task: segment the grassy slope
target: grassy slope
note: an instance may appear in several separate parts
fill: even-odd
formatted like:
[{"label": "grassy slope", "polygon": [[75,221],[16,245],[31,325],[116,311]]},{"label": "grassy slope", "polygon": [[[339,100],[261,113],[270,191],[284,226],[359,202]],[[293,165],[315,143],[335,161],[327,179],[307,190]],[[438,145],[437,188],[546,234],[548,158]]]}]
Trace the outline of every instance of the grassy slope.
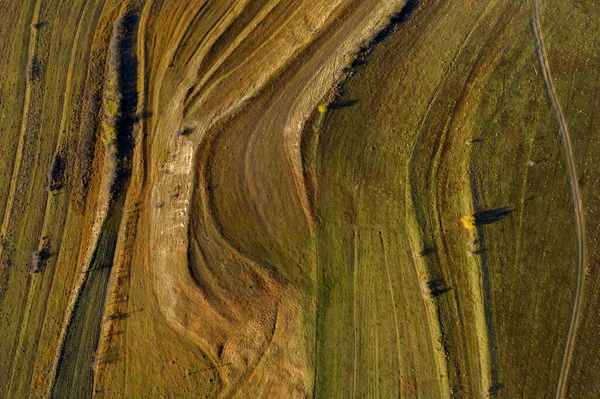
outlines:
[{"label": "grassy slope", "polygon": [[[361,335],[370,333],[360,307],[363,293],[372,284],[384,284],[382,252],[373,248],[381,245],[370,237],[378,231],[402,231],[402,236],[388,243],[401,251],[391,275],[399,280],[409,278],[413,261],[406,247],[406,236],[413,229],[403,210],[412,204],[405,202],[403,176],[409,176],[423,247],[432,251],[425,256],[431,278],[441,278],[450,289],[437,300],[452,393],[460,397],[476,397],[496,385],[502,397],[550,397],[555,392],[572,305],[577,256],[574,235],[574,220],[555,118],[546,95],[535,51],[535,42],[529,24],[531,13],[529,6],[498,1],[451,5],[426,0],[417,15],[374,54],[371,60],[350,79],[343,100],[358,101],[350,107],[331,111],[319,137],[318,162],[321,285],[319,311],[320,393],[353,392],[356,372],[362,389],[404,389],[394,374],[400,374],[426,397],[439,397],[437,390],[423,382],[435,376],[417,370],[419,366],[434,370],[430,358],[412,364],[415,371],[396,366],[392,373],[369,366],[367,375],[354,369],[368,353],[386,353],[380,364],[394,360],[395,352],[373,339],[362,343]],[[473,237],[460,229],[458,220],[461,215],[506,207],[514,208],[506,218],[480,227]],[[559,41],[565,50],[583,39],[565,39]],[[418,326],[418,300],[408,308],[417,316],[411,326]],[[387,334],[394,326],[383,316],[378,331],[387,323]],[[587,32],[584,20],[575,25],[577,32]],[[486,308],[479,310],[474,295],[480,295]],[[368,376],[381,373],[380,383],[369,382]],[[410,285],[417,287],[424,281],[413,276]],[[586,143],[576,139],[576,149],[586,148]],[[366,295],[375,306],[382,298]],[[576,74],[572,82],[589,80]],[[584,101],[572,95],[582,109]],[[586,391],[593,388],[589,375]]]},{"label": "grassy slope", "polygon": [[600,154],[600,144],[598,136],[598,87],[600,80],[598,74],[598,42],[599,28],[595,22],[598,18],[600,9],[596,3],[580,1],[569,3],[551,1],[543,7],[542,26],[546,31],[549,61],[559,98],[562,103],[572,136],[574,154],[579,176],[579,183],[583,198],[588,242],[588,272],[584,284],[585,293],[580,326],[575,342],[575,348],[567,388],[567,395],[574,397],[592,397],[598,395],[600,388],[598,373],[600,366],[598,355],[600,348],[597,338],[600,327],[596,316],[600,298],[598,264],[600,247],[598,241],[600,234],[600,205],[598,201],[600,194],[600,180],[597,174],[597,165]]}]

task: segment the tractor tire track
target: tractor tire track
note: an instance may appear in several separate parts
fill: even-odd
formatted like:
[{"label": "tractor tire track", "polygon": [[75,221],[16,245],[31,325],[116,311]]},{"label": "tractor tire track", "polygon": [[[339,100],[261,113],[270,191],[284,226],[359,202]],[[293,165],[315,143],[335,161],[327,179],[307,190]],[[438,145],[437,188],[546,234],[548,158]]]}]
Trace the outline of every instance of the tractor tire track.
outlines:
[{"label": "tractor tire track", "polygon": [[540,22],[540,16],[541,0],[533,0],[533,9],[532,28],[537,44],[537,51],[541,69],[547,92],[550,99],[559,124],[559,131],[565,158],[576,220],[576,227],[578,247],[578,263],[575,295],[568,334],[561,369],[556,395],[557,399],[565,397],[566,387],[573,355],[573,350],[579,324],[584,288],[586,257],[586,242],[585,219],[578,181],[576,166],[574,160],[568,127],[552,78],[545,47],[544,37]]}]

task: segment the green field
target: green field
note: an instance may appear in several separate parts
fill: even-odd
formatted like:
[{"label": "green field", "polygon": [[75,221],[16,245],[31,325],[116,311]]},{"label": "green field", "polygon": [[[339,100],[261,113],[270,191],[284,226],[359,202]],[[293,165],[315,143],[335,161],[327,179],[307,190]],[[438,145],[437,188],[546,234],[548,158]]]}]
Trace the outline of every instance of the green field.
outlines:
[{"label": "green field", "polygon": [[[339,103],[349,105],[330,110],[320,129],[317,149],[320,281],[318,338],[320,359],[316,391],[327,397],[381,397],[410,396],[444,397],[434,382],[448,380],[452,396],[477,397],[489,391],[504,397],[552,397],[558,383],[573,304],[577,266],[575,221],[556,118],[545,90],[536,50],[536,42],[531,27],[532,9],[528,5],[501,1],[483,2],[469,7],[426,0],[413,18],[384,43],[347,82]],[[562,20],[558,12],[542,21],[551,26],[548,52],[560,95],[561,86],[583,87],[578,75],[561,66],[553,43],[571,41],[569,48],[585,47],[586,38],[573,33],[590,25],[564,26],[570,37],[556,40],[562,29],[551,18]],[[585,159],[597,159],[592,139],[579,139],[585,131],[591,132],[593,119],[570,122],[577,168],[588,174]],[[572,378],[599,370],[593,356],[584,360],[582,343],[575,348]],[[583,96],[560,97],[569,122],[569,109],[592,115],[594,99]],[[594,193],[580,179],[588,221],[593,224]],[[591,382],[568,385],[572,397],[594,397]],[[439,325],[443,349],[441,369],[436,361],[435,332],[427,329],[430,324]],[[460,216],[474,213],[480,224],[472,234],[460,226]],[[430,282],[444,291],[426,300],[418,288]],[[427,318],[426,302],[433,301],[439,319]],[[588,326],[580,328],[580,334],[593,334],[595,324],[588,318]],[[586,281],[588,293],[595,275],[592,260]],[[569,10],[576,22],[586,17],[575,10]],[[594,259],[594,246],[588,243],[589,259]],[[410,357],[403,357],[402,348],[411,348]],[[582,312],[594,305],[584,302]]]}]

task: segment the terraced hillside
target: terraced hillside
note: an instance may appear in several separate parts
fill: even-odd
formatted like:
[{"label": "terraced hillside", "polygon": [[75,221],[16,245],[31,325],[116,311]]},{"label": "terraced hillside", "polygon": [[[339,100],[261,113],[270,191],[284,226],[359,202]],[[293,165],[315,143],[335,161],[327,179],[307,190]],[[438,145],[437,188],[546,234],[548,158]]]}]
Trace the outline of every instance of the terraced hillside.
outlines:
[{"label": "terraced hillside", "polygon": [[600,145],[598,97],[600,62],[600,5],[591,0],[466,1],[424,0],[138,0],[0,1],[0,129],[6,139],[0,149],[0,199],[0,357],[0,398],[308,398],[594,398],[600,396],[599,246],[600,230]]}]

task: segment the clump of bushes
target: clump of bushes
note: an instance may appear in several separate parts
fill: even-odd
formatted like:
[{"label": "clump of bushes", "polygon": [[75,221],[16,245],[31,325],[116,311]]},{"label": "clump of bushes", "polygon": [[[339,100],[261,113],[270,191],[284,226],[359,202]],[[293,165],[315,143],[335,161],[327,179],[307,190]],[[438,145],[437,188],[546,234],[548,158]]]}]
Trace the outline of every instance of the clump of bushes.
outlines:
[{"label": "clump of bushes", "polygon": [[46,191],[50,192],[56,190],[60,189],[63,183],[65,165],[65,161],[63,153],[59,150],[53,155],[47,175]]},{"label": "clump of bushes", "polygon": [[37,57],[33,57],[30,61],[27,68],[27,79],[30,81],[35,81],[39,79],[41,75],[42,71],[42,65],[38,58]]},{"label": "clump of bushes", "polygon": [[33,252],[32,257],[32,267],[30,273],[34,274],[38,273],[42,271],[46,260],[50,257],[50,253],[46,244],[43,247]]},{"label": "clump of bushes", "polygon": [[120,116],[120,110],[122,99],[122,94],[119,85],[119,69],[121,65],[119,50],[119,42],[122,38],[121,25],[122,17],[115,22],[113,29],[114,29],[109,48],[109,55],[107,79],[105,83],[103,101],[103,132],[101,138],[107,148],[115,144],[117,137],[117,132],[116,130],[117,122]]},{"label": "clump of bushes", "polygon": [[120,120],[126,116],[122,112],[124,97],[123,90],[127,90],[132,82],[127,82],[125,77],[128,73],[128,69],[131,68],[130,61],[132,49],[132,31],[133,25],[137,23],[135,14],[133,10],[127,10],[118,17],[113,24],[113,32],[110,40],[107,77],[104,88],[103,106],[104,116],[103,126],[104,128],[102,139],[106,146],[116,142],[118,136],[118,127]]},{"label": "clump of bushes", "polygon": [[194,128],[192,127],[185,127],[185,128],[178,130],[177,133],[178,136],[187,136],[191,134],[194,130]]},{"label": "clump of bushes", "polygon": [[134,122],[133,113],[134,109],[132,96],[135,89],[135,61],[132,54],[134,43],[133,38],[135,26],[137,26],[137,16],[133,10],[127,10],[119,16],[113,25],[113,31],[109,46],[107,76],[104,87],[102,106],[103,110],[102,131],[101,139],[105,146],[110,166],[109,186],[114,190],[115,184],[124,168],[123,163],[131,137],[131,127]]}]

